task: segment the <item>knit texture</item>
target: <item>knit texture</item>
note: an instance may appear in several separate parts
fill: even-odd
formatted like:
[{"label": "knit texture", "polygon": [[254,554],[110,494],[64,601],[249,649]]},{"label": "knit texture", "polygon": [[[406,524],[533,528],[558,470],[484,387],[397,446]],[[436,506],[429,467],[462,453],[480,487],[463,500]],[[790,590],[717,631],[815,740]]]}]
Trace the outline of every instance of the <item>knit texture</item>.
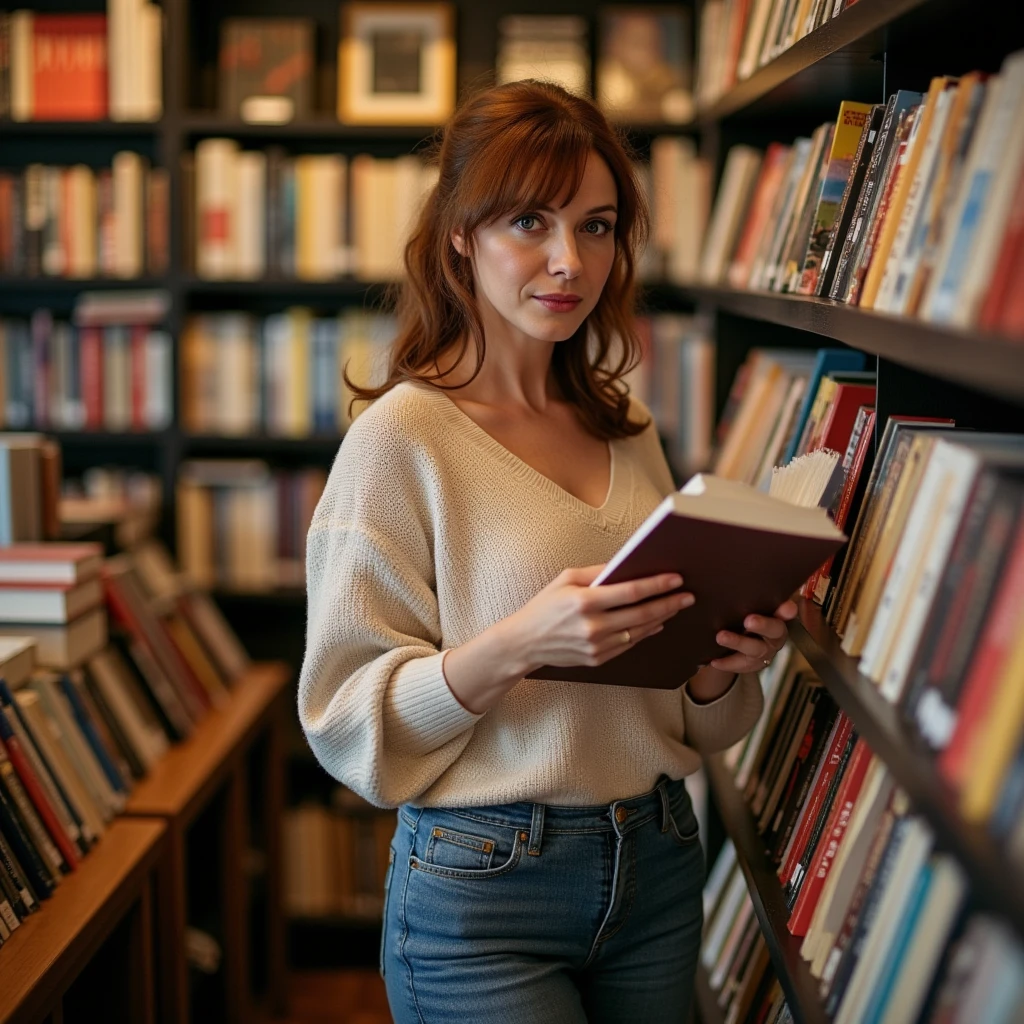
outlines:
[{"label": "knit texture", "polygon": [[[712,704],[695,705],[684,690],[669,691],[523,679],[483,716],[470,713],[453,697],[442,671],[443,655],[519,609],[565,568],[606,562],[674,486],[653,425],[635,437],[611,442],[611,482],[602,507],[588,506],[512,454],[463,413],[444,393],[427,385],[402,383],[358,417],[344,439],[310,527],[307,549],[308,624],[306,652],[298,689],[299,716],[312,750],[328,773],[378,806],[392,807],[408,801],[427,806],[456,807],[531,801],[570,806],[601,804],[650,790],[662,773],[676,780],[698,768],[696,748],[709,752],[727,747],[751,729],[763,704],[757,676],[743,676]],[[633,419],[650,418],[645,408],[634,401]]]}]

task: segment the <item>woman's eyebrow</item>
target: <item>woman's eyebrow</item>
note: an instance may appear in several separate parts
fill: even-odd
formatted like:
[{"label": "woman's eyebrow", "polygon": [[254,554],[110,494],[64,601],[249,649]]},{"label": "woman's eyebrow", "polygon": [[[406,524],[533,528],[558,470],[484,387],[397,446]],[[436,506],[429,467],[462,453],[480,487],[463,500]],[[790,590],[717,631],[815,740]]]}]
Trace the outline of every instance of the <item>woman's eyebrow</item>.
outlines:
[{"label": "woman's eyebrow", "polygon": [[610,212],[617,213],[616,205],[610,204],[605,205],[593,208],[587,211],[586,215],[592,215],[603,212]]}]

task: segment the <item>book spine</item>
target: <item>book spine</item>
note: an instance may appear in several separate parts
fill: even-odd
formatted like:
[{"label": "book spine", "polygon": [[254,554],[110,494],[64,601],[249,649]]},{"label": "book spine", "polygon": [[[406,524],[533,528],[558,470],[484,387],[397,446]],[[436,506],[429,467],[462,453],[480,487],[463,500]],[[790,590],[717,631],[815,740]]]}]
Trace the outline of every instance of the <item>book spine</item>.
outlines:
[{"label": "book spine", "polygon": [[123,778],[112,761],[110,753],[103,742],[79,694],[67,675],[60,677],[59,686],[71,710],[75,721],[89,745],[113,791],[124,794],[128,792]]},{"label": "book spine", "polygon": [[48,866],[44,861],[6,786],[4,769],[7,760],[0,751],[0,797],[0,832],[10,845],[11,849],[25,873],[33,900],[44,900],[50,896],[55,886],[55,879]]},{"label": "book spine", "polygon": [[66,867],[63,857],[48,835],[47,830],[23,785],[8,753],[6,743],[0,738],[0,775],[7,794],[17,813],[26,833],[37,850],[55,882],[59,879]]},{"label": "book spine", "polygon": [[4,833],[0,829],[0,870],[7,881],[7,888],[11,896],[11,908],[21,921],[38,909],[38,904],[25,871],[22,867]]}]

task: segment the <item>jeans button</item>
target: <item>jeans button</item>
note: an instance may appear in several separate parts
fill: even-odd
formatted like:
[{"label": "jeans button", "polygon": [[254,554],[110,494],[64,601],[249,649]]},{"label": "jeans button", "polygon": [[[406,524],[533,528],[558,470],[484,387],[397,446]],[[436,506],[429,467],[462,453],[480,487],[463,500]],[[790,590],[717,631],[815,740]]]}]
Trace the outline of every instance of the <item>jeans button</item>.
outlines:
[{"label": "jeans button", "polygon": [[625,822],[628,816],[626,808],[619,806],[615,812],[615,818],[618,823],[621,824]]}]

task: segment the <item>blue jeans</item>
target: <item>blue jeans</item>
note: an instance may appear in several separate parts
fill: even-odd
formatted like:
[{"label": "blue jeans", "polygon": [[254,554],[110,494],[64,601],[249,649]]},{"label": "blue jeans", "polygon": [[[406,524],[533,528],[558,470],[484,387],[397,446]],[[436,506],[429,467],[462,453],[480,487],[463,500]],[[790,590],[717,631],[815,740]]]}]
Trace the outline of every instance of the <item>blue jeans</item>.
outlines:
[{"label": "blue jeans", "polygon": [[603,806],[559,807],[522,803],[480,808],[434,809],[405,805],[400,809],[386,888],[381,967],[395,1024],[446,1024],[463,1020],[475,1024],[627,1024],[686,1024],[701,937],[704,864],[697,823],[683,782],[663,780],[649,793]]}]

